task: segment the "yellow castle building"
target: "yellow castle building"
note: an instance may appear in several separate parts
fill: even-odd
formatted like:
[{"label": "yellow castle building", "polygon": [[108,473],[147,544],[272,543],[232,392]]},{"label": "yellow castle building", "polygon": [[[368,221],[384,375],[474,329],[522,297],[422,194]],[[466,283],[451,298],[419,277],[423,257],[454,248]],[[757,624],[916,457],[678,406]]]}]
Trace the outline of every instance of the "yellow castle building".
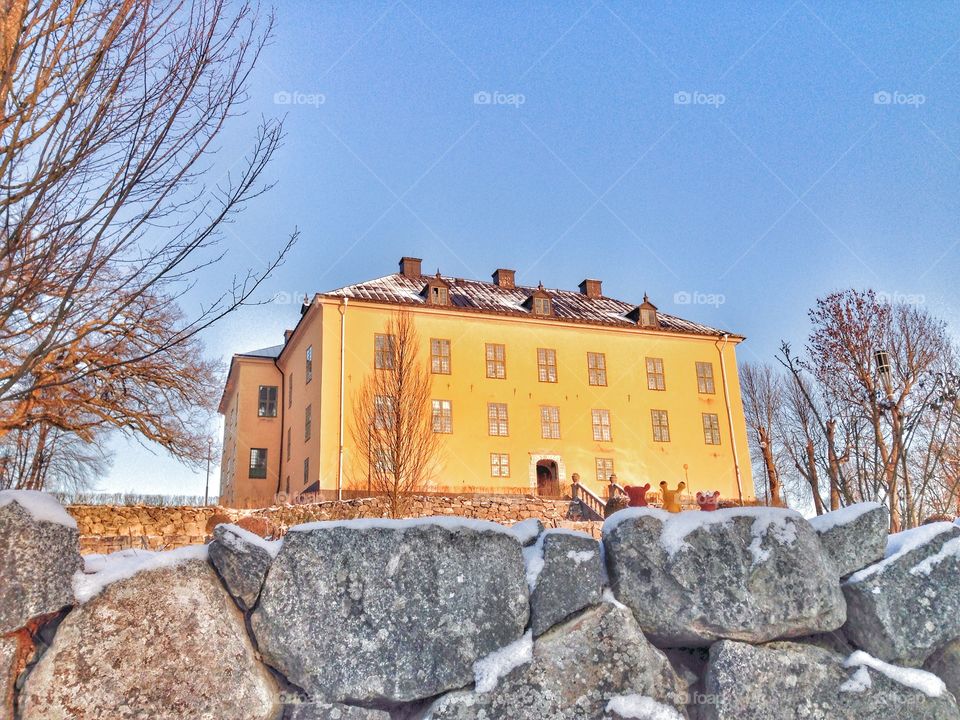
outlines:
[{"label": "yellow castle building", "polygon": [[753,486],[735,351],[743,337],[660,312],[646,297],[640,305],[603,296],[600,280],[584,280],[577,291],[518,286],[513,270],[497,269],[491,283],[422,273],[421,259],[403,257],[398,273],[320,294],[305,302],[295,329],[286,332],[283,344],[233,356],[219,409],[225,420],[221,481],[221,504],[250,508],[299,497],[331,499],[364,495],[370,466],[352,440],[354,398],[391,343],[384,330],[399,308],[410,310],[431,372],[433,429],[442,434],[437,470],[426,492],[568,495],[574,473],[591,492],[605,498],[611,474],[624,486],[686,482],[687,492],[718,491],[727,499],[753,498]]}]

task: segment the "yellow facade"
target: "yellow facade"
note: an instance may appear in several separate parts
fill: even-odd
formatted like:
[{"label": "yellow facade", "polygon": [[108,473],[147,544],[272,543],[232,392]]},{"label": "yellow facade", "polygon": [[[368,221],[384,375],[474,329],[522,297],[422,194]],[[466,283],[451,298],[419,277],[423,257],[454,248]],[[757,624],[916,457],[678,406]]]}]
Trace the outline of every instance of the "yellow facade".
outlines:
[{"label": "yellow facade", "polygon": [[[403,303],[413,313],[425,364],[430,362],[430,339],[450,340],[450,373],[433,375],[433,398],[451,402],[452,432],[443,436],[439,470],[426,491],[440,492],[568,493],[573,474],[598,495],[606,496],[609,461],[620,485],[633,485],[687,482],[687,492],[719,490],[722,498],[752,497],[753,489],[735,354],[739,336],[682,332],[633,326],[570,322],[559,318]],[[235,356],[221,408],[226,420],[221,501],[229,505],[264,505],[306,492],[329,498],[361,494],[367,483],[367,460],[358,454],[351,439],[353,399],[374,364],[374,336],[384,330],[398,303],[330,294],[315,296],[275,359]],[[277,418],[258,418],[259,386],[271,383],[279,388]],[[487,378],[486,344],[501,344],[505,350],[505,378]],[[489,403],[507,405],[507,436],[490,436]],[[555,351],[557,382],[540,382],[538,349]],[[267,477],[249,479],[249,452],[253,448],[268,449]],[[560,438],[543,438],[543,407],[558,409]],[[588,353],[603,354],[606,385],[590,384]],[[646,359],[662,361],[663,390],[650,389]],[[666,411],[669,441],[654,440],[653,411]],[[490,455],[508,456],[509,477],[495,476]],[[556,475],[552,491],[538,479],[538,463]],[[698,377],[698,364],[702,375],[712,369],[712,389]],[[307,382],[307,348],[312,350],[312,378]],[[305,431],[310,406],[309,437]]]}]

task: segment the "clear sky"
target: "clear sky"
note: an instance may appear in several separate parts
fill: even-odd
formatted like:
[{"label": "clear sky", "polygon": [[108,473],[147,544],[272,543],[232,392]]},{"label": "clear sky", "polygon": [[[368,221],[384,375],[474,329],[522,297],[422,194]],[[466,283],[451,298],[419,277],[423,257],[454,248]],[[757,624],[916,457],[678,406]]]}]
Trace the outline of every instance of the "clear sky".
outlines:
[{"label": "clear sky", "polygon": [[[516,268],[519,282],[573,289],[585,276],[603,279],[605,294],[638,302],[646,291],[663,310],[746,335],[740,360],[770,359],[783,338],[801,344],[806,334],[806,310],[820,294],[851,285],[909,297],[960,329],[957,278],[960,263],[960,4],[915,1],[895,4],[805,0],[756,3],[488,2],[280,2],[275,37],[256,70],[246,114],[223,137],[221,162],[232,162],[245,149],[258,117],[286,115],[286,142],[269,171],[278,184],[266,197],[252,204],[225,236],[232,256],[206,273],[190,301],[199,303],[240,273],[265,261],[295,225],[302,239],[262,295],[277,301],[239,311],[205,336],[209,355],[226,360],[231,353],[279,343],[298,318],[299,297],[393,272],[401,254],[420,256],[428,271],[484,279],[497,267]],[[99,485],[104,490],[203,494],[204,476],[119,440],[113,473]]]}]

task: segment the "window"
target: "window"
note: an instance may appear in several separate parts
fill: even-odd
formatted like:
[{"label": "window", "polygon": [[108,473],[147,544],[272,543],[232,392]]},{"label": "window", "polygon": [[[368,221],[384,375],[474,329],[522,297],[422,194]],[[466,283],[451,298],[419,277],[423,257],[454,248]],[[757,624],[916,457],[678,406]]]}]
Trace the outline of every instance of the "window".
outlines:
[{"label": "window", "polygon": [[490,472],[492,477],[500,477],[505,478],[510,477],[510,471],[509,454],[490,453]]},{"label": "window", "polygon": [[313,374],[313,353],[312,344],[306,348],[305,355],[305,385],[311,382]]},{"label": "window", "polygon": [[250,448],[249,473],[248,478],[266,478],[267,474],[267,456],[268,450],[265,448]]},{"label": "window", "polygon": [[553,349],[537,348],[538,371],[539,381],[544,382],[557,383],[556,351]]},{"label": "window", "polygon": [[259,390],[258,417],[277,417],[277,408],[278,386],[266,386],[260,385]]},{"label": "window", "polygon": [[508,436],[508,415],[507,404],[503,403],[488,403],[488,432],[490,436]]},{"label": "window", "polygon": [[434,433],[452,433],[452,413],[451,402],[448,400],[432,400],[432,428]]},{"label": "window", "polygon": [[648,385],[648,389],[661,391],[665,390],[664,366],[662,358],[653,358],[647,357],[646,362],[647,377]]},{"label": "window", "polygon": [[303,468],[303,484],[305,488],[309,483],[310,478],[309,461],[309,457],[304,459]]},{"label": "window", "polygon": [[393,397],[378,395],[374,399],[375,405],[374,424],[377,429],[389,429],[393,427],[395,415]]},{"label": "window", "polygon": [[389,448],[379,445],[375,449],[375,464],[378,472],[385,473],[393,473],[394,467],[392,456]]},{"label": "window", "polygon": [[667,410],[659,410],[653,409],[651,413],[653,432],[653,438],[655,442],[670,442],[670,437],[668,415]]},{"label": "window", "polygon": [[292,449],[292,428],[288,427],[287,430],[287,438],[286,458],[288,462],[291,459]]},{"label": "window", "polygon": [[715,394],[715,388],[713,370],[713,365],[709,362],[696,362],[696,369],[698,388],[698,392],[702,394]]},{"label": "window", "polygon": [[304,436],[305,441],[310,439],[311,435],[312,425],[312,405],[307,405],[305,409]]},{"label": "window", "polygon": [[393,335],[381,334],[375,334],[375,369],[382,369],[391,370],[394,368],[395,348],[395,339]]},{"label": "window", "polygon": [[534,314],[539,315],[551,315],[551,300],[547,297],[533,297],[533,306]]},{"label": "window", "polygon": [[449,292],[447,288],[438,286],[433,286],[431,289],[431,304],[438,305],[447,305],[449,302]]},{"label": "window", "polygon": [[609,410],[603,409],[595,409],[591,411],[592,419],[593,435],[594,441],[602,441],[607,442],[611,441],[611,434],[610,415]]},{"label": "window", "polygon": [[559,408],[552,406],[541,406],[541,421],[542,437],[545,439],[560,439],[560,431]]},{"label": "window", "polygon": [[450,374],[451,370],[450,343],[450,339],[431,339],[431,371],[435,374]]},{"label": "window", "polygon": [[505,379],[505,346],[502,344],[492,344],[488,343],[486,346],[486,377],[496,379]]},{"label": "window", "polygon": [[657,317],[657,312],[655,309],[647,308],[641,308],[640,313],[640,324],[645,327],[656,327],[659,325]]},{"label": "window", "polygon": [[717,445],[721,444],[719,425],[718,415],[711,413],[704,413],[702,416],[705,443],[711,445]]},{"label": "window", "polygon": [[288,407],[292,407],[294,379],[294,376],[292,372],[288,379]]},{"label": "window", "polygon": [[587,352],[588,368],[588,377],[589,385],[594,386],[607,386],[607,381],[605,355],[604,353],[599,353]]},{"label": "window", "polygon": [[609,483],[610,479],[614,474],[614,466],[612,458],[603,458],[599,457],[595,459],[596,465],[596,477],[597,481],[604,484]]}]

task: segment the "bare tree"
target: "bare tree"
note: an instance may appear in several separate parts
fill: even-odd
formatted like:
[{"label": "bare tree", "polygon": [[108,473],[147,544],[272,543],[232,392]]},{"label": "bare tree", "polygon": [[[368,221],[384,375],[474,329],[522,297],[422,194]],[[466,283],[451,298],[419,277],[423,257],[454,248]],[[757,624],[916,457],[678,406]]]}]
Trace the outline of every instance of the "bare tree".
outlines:
[{"label": "bare tree", "polygon": [[769,505],[780,506],[784,501],[781,491],[780,473],[776,460],[776,447],[775,434],[782,423],[779,418],[782,412],[783,394],[781,378],[771,366],[766,364],[758,365],[745,363],[741,366],[740,379],[747,425],[753,432],[751,447],[761,460],[766,480],[765,491]]},{"label": "bare tree", "polygon": [[215,139],[245,98],[248,76],[270,32],[273,18],[262,18],[251,4],[226,0],[176,0],[167,4],[141,0],[75,0],[29,3],[24,0],[0,0],[6,12],[0,25],[0,409],[0,436],[46,424],[89,440],[100,426],[114,428],[156,441],[179,457],[200,460],[206,452],[193,408],[209,412],[215,367],[202,361],[198,333],[248,301],[283,258],[295,238],[295,232],[263,267],[231,281],[211,303],[188,317],[179,301],[197,283],[197,273],[223,258],[222,232],[238,211],[267,188],[259,179],[282,137],[279,122],[263,122],[247,156],[239,159],[212,185],[206,180],[215,158]]},{"label": "bare tree", "polygon": [[11,489],[46,490],[72,494],[90,490],[107,472],[111,463],[111,457],[104,448],[102,436],[98,434],[90,440],[84,440],[77,435],[46,424],[38,424],[29,428],[10,432],[0,442],[0,489]]},{"label": "bare tree", "polygon": [[[376,365],[366,377],[354,400],[351,434],[360,459],[366,464],[367,484],[370,492],[387,497],[392,518],[404,515],[406,500],[411,494],[423,490],[436,472],[444,427],[435,427],[435,423],[443,424],[443,418],[434,418],[431,405],[431,374],[428,360],[422,354],[421,342],[411,312],[399,309],[389,320],[384,331],[386,339],[376,350]],[[363,483],[356,476],[353,485],[358,486]],[[355,473],[363,472],[358,466]]]}]

